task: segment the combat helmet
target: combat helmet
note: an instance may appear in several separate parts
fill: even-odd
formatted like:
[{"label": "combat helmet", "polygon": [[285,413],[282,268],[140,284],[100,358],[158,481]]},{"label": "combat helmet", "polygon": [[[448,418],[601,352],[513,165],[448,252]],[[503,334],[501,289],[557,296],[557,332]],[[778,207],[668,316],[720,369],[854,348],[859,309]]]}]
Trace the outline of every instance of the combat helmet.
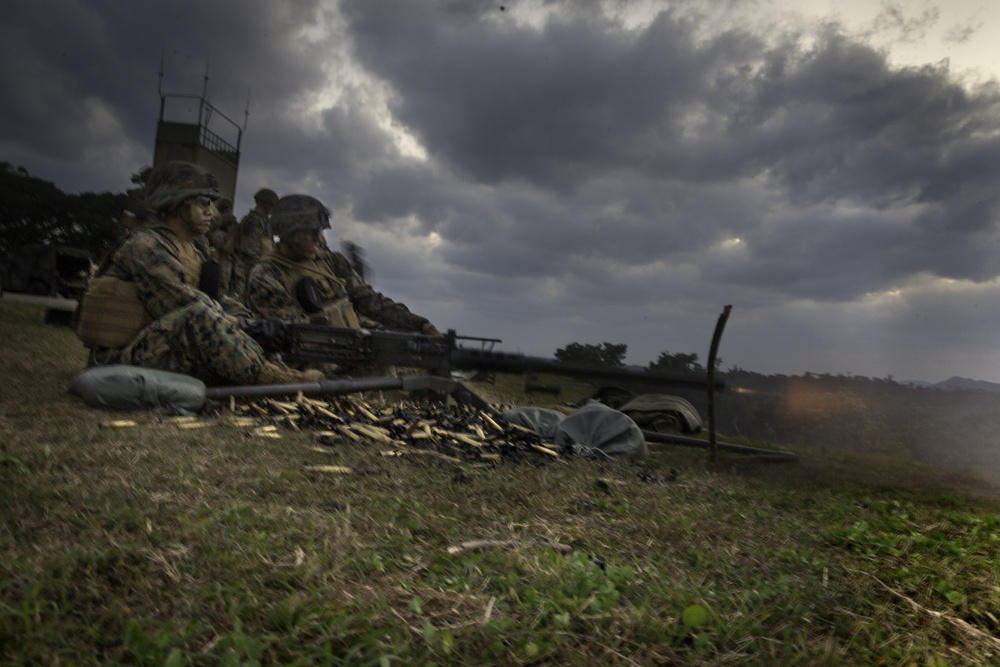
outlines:
[{"label": "combat helmet", "polygon": [[217,199],[219,195],[218,182],[212,174],[201,166],[183,161],[170,161],[157,166],[151,171],[146,189],[146,207],[152,212],[160,212],[171,208],[190,198],[201,196]]},{"label": "combat helmet", "polygon": [[265,187],[258,190],[254,195],[255,202],[261,203],[271,208],[275,206],[279,200],[279,197],[275,191]]},{"label": "combat helmet", "polygon": [[271,212],[270,223],[273,233],[283,239],[289,237],[293,232],[303,229],[311,231],[320,231],[330,228],[329,218],[330,214],[328,210],[320,201],[311,196],[298,194],[284,196],[278,199]]}]

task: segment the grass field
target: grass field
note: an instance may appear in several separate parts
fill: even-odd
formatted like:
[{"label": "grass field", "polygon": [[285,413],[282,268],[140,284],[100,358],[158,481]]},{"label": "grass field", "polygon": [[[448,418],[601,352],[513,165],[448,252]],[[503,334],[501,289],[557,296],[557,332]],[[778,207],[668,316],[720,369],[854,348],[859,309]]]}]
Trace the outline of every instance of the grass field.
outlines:
[{"label": "grass field", "polygon": [[[657,445],[644,465],[573,460],[485,468],[380,457],[374,443],[356,442],[320,450],[308,432],[283,431],[281,439],[248,438],[245,429],[216,420],[207,428],[184,430],[151,412],[124,415],[87,408],[63,389],[82,365],[85,352],[69,330],[43,326],[39,307],[0,303],[0,427],[4,438],[0,455],[0,662],[5,664],[254,665],[468,665],[588,664],[601,665],[1000,665],[1000,518],[996,489],[942,471],[897,461],[801,452],[798,464],[774,464],[729,454],[710,467],[704,451]],[[352,474],[321,474],[304,468],[320,462],[352,467]],[[101,424],[124,416],[139,423],[133,428],[101,428]],[[449,549],[480,539],[495,541],[482,550]],[[644,473],[677,470],[675,482]]]}]

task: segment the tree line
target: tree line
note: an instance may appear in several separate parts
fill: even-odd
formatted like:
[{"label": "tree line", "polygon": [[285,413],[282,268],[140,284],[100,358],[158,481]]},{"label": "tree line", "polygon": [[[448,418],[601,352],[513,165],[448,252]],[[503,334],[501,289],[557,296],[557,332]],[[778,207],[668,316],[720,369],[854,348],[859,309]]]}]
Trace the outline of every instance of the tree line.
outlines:
[{"label": "tree line", "polygon": [[[561,348],[557,348],[554,355],[556,359],[563,362],[596,365],[617,368],[624,368],[627,351],[627,344],[615,344],[608,342],[597,344],[589,344],[573,342]],[[675,374],[705,374],[706,368],[699,362],[697,353],[672,353],[664,350],[656,360],[648,364],[647,370]],[[720,369],[721,359],[716,359],[716,369]]]},{"label": "tree line", "polygon": [[21,245],[32,243],[75,246],[87,250],[96,258],[103,256],[122,233],[121,216],[129,200],[129,194],[112,192],[67,194],[52,183],[31,175],[25,168],[0,161],[0,253],[5,255]]}]

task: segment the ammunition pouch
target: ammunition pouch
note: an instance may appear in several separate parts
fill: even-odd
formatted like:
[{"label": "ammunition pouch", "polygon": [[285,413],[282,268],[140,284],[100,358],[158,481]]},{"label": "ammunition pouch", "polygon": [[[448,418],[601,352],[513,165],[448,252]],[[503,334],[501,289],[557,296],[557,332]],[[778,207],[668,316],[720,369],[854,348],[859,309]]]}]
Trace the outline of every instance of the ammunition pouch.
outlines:
[{"label": "ammunition pouch", "polygon": [[358,318],[348,297],[344,295],[333,301],[325,301],[318,281],[310,276],[304,276],[295,283],[294,293],[296,299],[305,312],[310,318],[321,317],[325,319],[328,324],[339,327],[360,328]]},{"label": "ammunition pouch", "polygon": [[76,334],[87,348],[99,347],[116,348],[125,347],[153,320],[139,299],[135,283],[107,275],[92,278],[86,291],[80,299],[76,329]]},{"label": "ammunition pouch", "polygon": [[360,328],[359,318],[353,307],[343,280],[336,276],[325,263],[318,260],[307,260],[300,262],[290,261],[273,252],[259,261],[275,268],[287,294],[293,297],[307,317],[325,316],[333,327]]},{"label": "ammunition pouch", "polygon": [[311,315],[321,312],[324,307],[323,300],[318,283],[315,279],[309,276],[305,276],[296,283],[294,293],[296,299],[307,315]]},{"label": "ammunition pouch", "polygon": [[201,262],[198,289],[214,300],[218,300],[220,295],[221,271],[221,266],[218,260],[212,258]]}]

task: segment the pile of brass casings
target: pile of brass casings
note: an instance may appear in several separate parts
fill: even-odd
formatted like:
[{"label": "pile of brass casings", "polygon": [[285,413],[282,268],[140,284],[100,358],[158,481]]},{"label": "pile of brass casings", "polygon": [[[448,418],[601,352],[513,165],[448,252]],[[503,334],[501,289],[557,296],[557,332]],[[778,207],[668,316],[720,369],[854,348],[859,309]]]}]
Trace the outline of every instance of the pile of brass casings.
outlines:
[{"label": "pile of brass casings", "polygon": [[390,457],[426,457],[434,460],[455,463],[545,462],[559,459],[562,454],[533,431],[505,421],[473,406],[438,401],[423,403],[404,401],[376,407],[356,397],[340,396],[327,400],[319,400],[300,394],[291,401],[271,398],[239,400],[230,397],[228,421],[252,427],[248,435],[269,438],[280,437],[280,428],[315,433],[321,445],[333,447],[351,443],[368,443],[380,446],[380,455]]}]

